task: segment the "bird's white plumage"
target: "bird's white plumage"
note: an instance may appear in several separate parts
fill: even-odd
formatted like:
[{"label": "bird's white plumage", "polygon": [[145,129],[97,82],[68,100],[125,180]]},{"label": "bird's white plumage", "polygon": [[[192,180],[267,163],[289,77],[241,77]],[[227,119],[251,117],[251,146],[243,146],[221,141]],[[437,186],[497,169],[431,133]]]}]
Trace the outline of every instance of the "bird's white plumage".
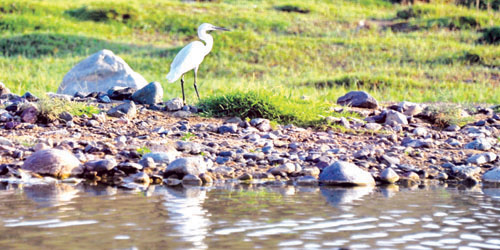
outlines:
[{"label": "bird's white plumage", "polygon": [[183,97],[183,101],[185,104],[185,97],[183,84],[184,82],[182,76],[187,72],[194,69],[194,87],[199,100],[200,98],[197,88],[196,82],[197,76],[197,71],[199,66],[203,60],[206,55],[210,52],[213,46],[213,37],[207,33],[207,31],[216,30],[223,30],[227,31],[228,29],[220,27],[217,27],[211,24],[203,23],[198,28],[197,32],[200,39],[205,42],[205,44],[199,41],[192,42],[179,51],[179,52],[174,59],[171,65],[170,70],[166,77],[171,83],[181,78],[181,85]]},{"label": "bird's white plumage", "polygon": [[206,55],[206,47],[201,41],[195,41],[190,43],[186,46],[177,54],[172,63],[170,67],[170,71],[167,76],[168,81],[172,83],[179,79],[183,74],[189,71],[194,69],[200,65]]}]

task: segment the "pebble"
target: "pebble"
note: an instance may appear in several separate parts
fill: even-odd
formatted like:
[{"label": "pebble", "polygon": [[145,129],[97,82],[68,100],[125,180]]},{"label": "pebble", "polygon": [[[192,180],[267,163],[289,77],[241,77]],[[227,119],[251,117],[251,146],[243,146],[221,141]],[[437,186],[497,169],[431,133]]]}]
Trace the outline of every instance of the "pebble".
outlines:
[{"label": "pebble", "polygon": [[485,153],[477,154],[470,156],[467,160],[468,163],[473,164],[477,164],[479,165],[494,161],[497,159],[497,155],[491,152],[487,152]]},{"label": "pebble", "polygon": [[129,103],[124,103],[110,109],[107,113],[108,116],[120,118],[125,117],[129,118],[133,118],[137,115],[137,110],[136,106],[134,102],[127,102]]},{"label": "pebble", "polygon": [[472,149],[486,151],[486,150],[490,150],[492,147],[491,143],[485,138],[478,138],[473,141],[465,145],[465,149]]},{"label": "pebble", "polygon": [[492,169],[483,174],[482,179],[483,181],[491,183],[500,183],[500,167],[496,167]]},{"label": "pebble", "polygon": [[380,177],[381,181],[392,184],[396,183],[399,179],[399,175],[391,168],[386,168],[381,172]]},{"label": "pebble", "polygon": [[166,110],[171,112],[176,111],[177,111],[181,110],[184,105],[183,100],[180,98],[175,98],[166,102],[165,105]]}]

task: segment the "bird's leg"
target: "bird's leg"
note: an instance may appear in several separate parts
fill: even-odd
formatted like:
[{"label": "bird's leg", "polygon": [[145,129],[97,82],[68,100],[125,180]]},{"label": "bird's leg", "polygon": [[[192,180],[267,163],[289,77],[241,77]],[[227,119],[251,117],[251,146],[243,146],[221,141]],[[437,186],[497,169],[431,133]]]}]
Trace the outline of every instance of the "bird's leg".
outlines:
[{"label": "bird's leg", "polygon": [[197,69],[199,68],[195,68],[194,73],[194,87],[199,101],[200,101],[200,97],[198,91],[196,81],[197,83]]},{"label": "bird's leg", "polygon": [[182,75],[181,78],[181,85],[183,100],[183,104],[185,105],[186,103],[184,89],[184,75]]}]

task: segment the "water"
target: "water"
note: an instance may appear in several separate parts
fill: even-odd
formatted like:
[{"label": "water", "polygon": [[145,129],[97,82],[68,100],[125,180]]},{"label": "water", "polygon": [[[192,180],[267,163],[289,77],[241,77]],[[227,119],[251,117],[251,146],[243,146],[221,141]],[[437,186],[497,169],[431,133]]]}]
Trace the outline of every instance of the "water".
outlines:
[{"label": "water", "polygon": [[145,191],[133,191],[101,186],[60,184],[40,185],[2,184],[0,188],[0,249],[205,249],[315,249],[351,248],[356,249],[500,249],[500,188],[480,188],[464,189],[439,186],[404,188],[393,187],[357,188],[275,187],[229,185],[213,187],[176,187],[154,186]]}]

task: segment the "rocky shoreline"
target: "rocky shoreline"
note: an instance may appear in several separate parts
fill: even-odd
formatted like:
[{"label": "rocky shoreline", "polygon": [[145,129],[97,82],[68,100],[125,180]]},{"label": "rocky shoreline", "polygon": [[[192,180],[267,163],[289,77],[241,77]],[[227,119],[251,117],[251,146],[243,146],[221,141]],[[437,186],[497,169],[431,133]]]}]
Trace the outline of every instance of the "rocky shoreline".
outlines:
[{"label": "rocky shoreline", "polygon": [[[270,121],[262,118],[246,119],[231,117],[223,119],[199,117],[200,107],[186,106],[179,97],[163,103],[163,87],[157,82],[149,83],[110,50],[102,50],[83,60],[67,73],[58,89],[58,94],[49,93],[45,99],[40,99],[28,92],[21,96],[15,95],[0,82],[0,178],[5,181],[53,181],[57,178],[67,182],[83,180],[129,188],[143,188],[153,184],[180,185],[204,185],[215,182],[232,181],[264,183],[274,185],[338,185],[342,186],[388,184],[416,185],[423,182],[456,183],[471,186],[481,183],[500,183],[500,142],[500,118],[495,107],[470,107],[466,109],[451,105],[429,105],[405,102],[381,105],[368,92],[352,91],[337,99],[338,107],[332,107],[332,115],[323,119],[325,130],[283,125],[272,126]],[[81,104],[79,110],[74,110],[75,104]]]},{"label": "rocky shoreline", "polygon": [[149,185],[201,185],[225,181],[256,182],[273,185],[375,185],[393,183],[410,186],[424,182],[455,183],[471,186],[482,183],[500,183],[499,157],[500,117],[490,108],[475,107],[475,113],[469,113],[470,122],[463,126],[453,125],[443,128],[425,119],[425,105],[405,102],[384,107],[363,104],[363,100],[374,101],[367,93],[349,92],[348,107],[336,107],[335,112],[354,112],[357,117],[325,117],[325,123],[334,123],[345,128],[322,131],[297,127],[293,125],[279,125],[273,128],[269,120],[260,118],[245,120],[235,117],[222,119],[206,118],[197,115],[197,107],[183,106],[179,99],[151,105],[136,104],[130,100],[113,100],[118,94],[112,91],[131,91],[123,88],[111,90],[108,94],[100,93],[74,97],[52,94],[52,98],[67,98],[97,106],[102,111],[98,114],[75,116],[63,111],[57,119],[47,122],[37,108],[38,98],[28,93],[22,96],[12,94],[3,86],[0,100],[4,107],[0,112],[0,178],[7,180],[14,178],[46,180],[61,179],[67,182],[83,180],[128,188],[143,188]]}]

